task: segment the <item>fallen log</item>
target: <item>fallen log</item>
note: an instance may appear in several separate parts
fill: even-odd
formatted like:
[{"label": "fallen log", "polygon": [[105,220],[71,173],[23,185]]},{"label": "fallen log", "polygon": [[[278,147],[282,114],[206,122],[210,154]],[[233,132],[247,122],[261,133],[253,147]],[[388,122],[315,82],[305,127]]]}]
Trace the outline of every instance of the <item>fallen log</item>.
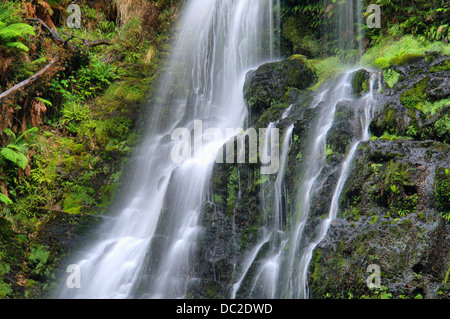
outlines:
[{"label": "fallen log", "polygon": [[29,78],[17,84],[11,88],[0,94],[0,101],[2,101],[10,95],[16,92],[34,82],[48,70],[59,61],[59,56],[57,56],[54,58],[42,69]]}]

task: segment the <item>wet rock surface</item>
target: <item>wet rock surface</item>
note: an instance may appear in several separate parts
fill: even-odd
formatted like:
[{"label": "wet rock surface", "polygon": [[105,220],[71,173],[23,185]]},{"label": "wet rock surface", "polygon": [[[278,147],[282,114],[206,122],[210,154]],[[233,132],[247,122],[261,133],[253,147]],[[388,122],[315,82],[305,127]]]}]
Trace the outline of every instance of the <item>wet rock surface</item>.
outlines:
[{"label": "wet rock surface", "polygon": [[[390,68],[399,74],[398,81],[390,88],[384,83],[384,98],[370,127],[373,139],[360,145],[340,200],[339,212],[327,234],[314,253],[309,271],[310,290],[312,298],[450,298],[449,274],[450,270],[450,223],[448,217],[448,207],[442,203],[448,201],[450,175],[449,132],[439,123],[446,123],[450,108],[445,99],[449,99],[449,82],[448,57],[442,57],[431,54],[423,56],[407,57]],[[380,268],[381,288],[369,289],[367,280],[371,280],[372,270],[368,269],[371,264]],[[441,103],[432,113],[428,108],[434,103]]]}]

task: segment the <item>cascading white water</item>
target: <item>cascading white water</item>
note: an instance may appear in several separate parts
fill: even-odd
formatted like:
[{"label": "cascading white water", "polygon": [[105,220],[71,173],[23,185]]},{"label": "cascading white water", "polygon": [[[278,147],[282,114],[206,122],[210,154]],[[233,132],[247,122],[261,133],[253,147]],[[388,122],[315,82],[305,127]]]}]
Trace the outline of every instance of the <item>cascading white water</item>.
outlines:
[{"label": "cascading white water", "polygon": [[321,105],[322,110],[318,119],[313,133],[310,137],[311,144],[307,156],[303,170],[304,177],[297,201],[297,220],[295,229],[291,233],[289,254],[287,258],[286,267],[286,271],[287,275],[285,279],[284,293],[286,298],[301,298],[305,296],[300,295],[303,277],[301,274],[302,265],[298,263],[299,246],[309,213],[312,195],[315,184],[326,164],[326,156],[325,152],[327,135],[333,124],[337,104],[344,99],[350,98],[352,94],[350,81],[351,79],[351,72],[346,72],[332,89],[325,89],[325,93],[320,95],[320,99],[314,101],[313,108]]},{"label": "cascading white water", "polygon": [[[374,95],[374,85],[378,79],[375,72],[370,80],[370,91],[359,98],[355,99],[351,84],[352,76],[355,70],[350,70],[343,73],[335,83],[330,83],[319,92],[312,102],[310,108],[319,108],[318,115],[312,129],[309,134],[309,143],[302,171],[302,182],[298,192],[297,205],[291,217],[291,229],[284,231],[280,221],[281,208],[280,201],[282,200],[281,187],[285,169],[286,161],[282,160],[277,178],[273,184],[267,182],[269,189],[262,194],[264,206],[270,205],[270,199],[273,206],[273,215],[274,219],[264,225],[264,234],[261,239],[247,255],[242,264],[242,271],[238,281],[233,286],[231,298],[235,297],[246,276],[251,275],[253,283],[248,297],[269,298],[308,298],[307,283],[308,267],[314,250],[325,236],[331,223],[335,218],[338,211],[338,202],[353,159],[359,144],[369,138],[369,125],[372,118],[376,102]],[[332,195],[328,216],[319,222],[312,233],[316,234],[314,238],[308,239],[303,235],[309,218],[317,218],[310,215],[311,205],[314,196],[329,173],[323,173],[327,164],[326,153],[327,136],[334,123],[337,105],[346,101],[354,101],[358,107],[355,111],[359,115],[361,123],[361,131],[355,134],[346,156],[339,169],[339,177]],[[265,244],[271,242],[271,248],[262,261],[257,261],[257,256]],[[286,159],[289,149],[286,138],[290,138],[292,125],[287,131],[283,145],[282,158]],[[258,265],[253,274],[249,274],[249,270],[252,265]],[[274,188],[270,194],[270,187]]]},{"label": "cascading white water", "polygon": [[[258,296],[264,295],[267,298],[274,298],[276,294],[278,273],[280,262],[284,245],[279,243],[286,243],[286,235],[282,230],[283,218],[282,214],[283,212],[283,194],[284,180],[288,154],[290,149],[292,136],[294,125],[292,124],[285,129],[281,152],[280,163],[277,177],[273,183],[268,183],[262,191],[274,195],[266,201],[263,194],[263,209],[262,214],[271,216],[266,216],[269,225],[263,228],[261,239],[251,251],[247,255],[241,266],[241,271],[237,282],[233,284],[231,292],[231,298],[234,299],[244,279],[262,247],[267,243],[271,242],[272,249],[267,257],[263,262],[250,290],[250,296],[257,288],[263,291],[258,293]],[[265,147],[269,148],[270,139],[268,135],[265,142]],[[268,130],[275,127],[277,123],[269,123]]]},{"label": "cascading white water", "polygon": [[[192,271],[192,260],[199,231],[203,203],[207,197],[209,184],[216,153],[226,140],[219,140],[203,145],[203,152],[195,151],[191,160],[178,164],[173,161],[172,154],[175,142],[170,140],[174,129],[182,127],[191,130],[198,128],[200,123],[202,129],[215,128],[225,133],[225,129],[242,127],[247,114],[242,91],[246,72],[272,57],[274,40],[273,29],[280,19],[274,16],[273,7],[280,8],[278,1],[268,0],[192,0],[187,3],[180,26],[180,31],[173,50],[173,55],[150,113],[149,127],[145,141],[134,159],[134,176],[124,197],[127,203],[103,228],[106,230],[103,238],[82,252],[74,263],[81,268],[81,289],[70,289],[63,284],[58,298],[172,298],[185,296],[188,283],[195,275]],[[205,142],[202,135],[194,135],[194,144]]]},{"label": "cascading white water", "polygon": [[[361,132],[354,134],[352,143],[340,168],[338,181],[336,183],[329,210],[328,217],[318,222],[319,226],[309,229],[314,223],[307,223],[310,219],[315,217],[310,216],[311,202],[315,194],[319,191],[326,176],[322,176],[326,167],[326,146],[328,134],[333,125],[337,105],[341,102],[347,100],[355,100],[351,87],[352,74],[356,70],[348,70],[341,75],[338,81],[329,83],[315,96],[310,108],[318,108],[320,112],[309,134],[309,145],[306,153],[301,175],[302,182],[299,188],[295,211],[289,216],[291,228],[284,233],[277,223],[264,225],[265,232],[261,239],[247,255],[243,262],[242,271],[238,281],[233,286],[231,298],[235,297],[246,276],[252,276],[253,284],[251,288],[249,297],[275,298],[308,298],[307,280],[308,268],[314,250],[325,236],[338,211],[338,203],[351,164],[359,144],[369,138],[369,127],[375,105],[374,92],[375,74],[371,79],[370,91],[358,99],[358,108],[357,112],[361,118]],[[340,2],[324,0],[324,4],[331,29],[325,33],[333,33],[329,40],[335,41],[337,52],[347,55],[357,52],[352,58],[361,57],[363,35],[361,26],[362,18],[362,2],[358,0],[348,0]],[[263,246],[278,233],[283,233],[283,239],[273,243],[270,251],[261,262],[257,260],[257,256]],[[276,207],[280,201],[281,197],[276,187],[271,197],[263,192],[262,197],[263,207],[268,205],[267,201],[272,200]],[[292,105],[284,113],[282,118],[287,119],[292,109]],[[254,274],[250,274],[249,270],[253,264],[257,266]],[[315,235],[312,239],[305,236],[306,230]],[[278,174],[283,174],[284,170],[282,165]]]},{"label": "cascading white water", "polygon": [[373,73],[370,80],[370,91],[359,100],[359,107],[361,126],[362,129],[359,137],[356,137],[352,143],[344,161],[341,166],[340,175],[333,194],[328,216],[320,224],[316,238],[303,249],[303,251],[297,274],[299,277],[297,289],[299,293],[298,297],[303,298],[308,298],[307,283],[307,275],[308,269],[312,256],[314,250],[317,246],[325,237],[332,221],[336,218],[338,211],[338,205],[341,194],[348,175],[350,166],[352,162],[357,149],[360,143],[369,139],[369,126],[373,116],[376,105],[376,102],[374,96],[374,85],[378,79],[376,73]]}]

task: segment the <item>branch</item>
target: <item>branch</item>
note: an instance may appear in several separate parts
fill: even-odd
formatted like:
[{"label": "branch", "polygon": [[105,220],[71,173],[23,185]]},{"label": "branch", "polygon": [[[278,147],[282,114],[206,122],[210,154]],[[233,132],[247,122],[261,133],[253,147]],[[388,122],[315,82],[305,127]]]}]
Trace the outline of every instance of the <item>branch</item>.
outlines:
[{"label": "branch", "polygon": [[71,50],[76,50],[76,47],[66,41],[61,37],[59,33],[50,28],[44,21],[38,18],[27,18],[26,20],[39,23],[41,28],[44,27],[44,28],[46,32],[57,45],[61,45]]},{"label": "branch", "polygon": [[[89,48],[101,45],[109,45],[111,44],[109,40],[104,39],[93,41],[88,41],[85,39],[80,38],[72,34],[67,40],[64,40],[59,33],[50,28],[45,22],[38,18],[29,18],[26,20],[40,23],[41,31],[43,26],[45,31],[58,46],[61,46],[75,53],[81,53],[80,48],[68,42],[74,38],[76,38],[82,41],[84,46],[89,50]],[[58,55],[49,62],[45,67],[35,74],[29,78],[23,81],[11,88],[4,92],[0,94],[0,102],[8,96],[29,85],[36,81],[37,79],[60,60]]]},{"label": "branch", "polygon": [[70,37],[66,40],[64,40],[61,35],[49,27],[45,22],[38,18],[28,18],[27,21],[38,22],[42,28],[42,25],[47,33],[51,37],[53,41],[57,44],[73,51],[77,51],[79,48],[68,42],[74,38],[78,39],[82,41],[83,45],[89,48],[101,45],[111,45],[111,41],[104,39],[93,41],[88,41],[85,39],[75,36],[74,34],[68,35]]},{"label": "branch", "polygon": [[13,87],[4,92],[0,94],[0,102],[4,99],[9,95],[14,93],[24,87],[34,82],[50,68],[59,60],[59,56],[57,56],[51,60],[45,67],[35,74],[29,78],[19,83]]}]

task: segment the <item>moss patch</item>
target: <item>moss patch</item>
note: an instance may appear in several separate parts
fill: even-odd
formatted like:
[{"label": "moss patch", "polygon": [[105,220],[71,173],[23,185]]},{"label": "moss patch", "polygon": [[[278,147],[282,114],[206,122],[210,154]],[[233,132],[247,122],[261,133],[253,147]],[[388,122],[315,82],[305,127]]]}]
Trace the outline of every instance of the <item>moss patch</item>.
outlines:
[{"label": "moss patch", "polygon": [[400,95],[400,99],[403,105],[410,109],[417,109],[422,111],[424,103],[427,99],[426,88],[429,78],[425,78],[415,84],[414,84],[412,88],[404,92]]}]

